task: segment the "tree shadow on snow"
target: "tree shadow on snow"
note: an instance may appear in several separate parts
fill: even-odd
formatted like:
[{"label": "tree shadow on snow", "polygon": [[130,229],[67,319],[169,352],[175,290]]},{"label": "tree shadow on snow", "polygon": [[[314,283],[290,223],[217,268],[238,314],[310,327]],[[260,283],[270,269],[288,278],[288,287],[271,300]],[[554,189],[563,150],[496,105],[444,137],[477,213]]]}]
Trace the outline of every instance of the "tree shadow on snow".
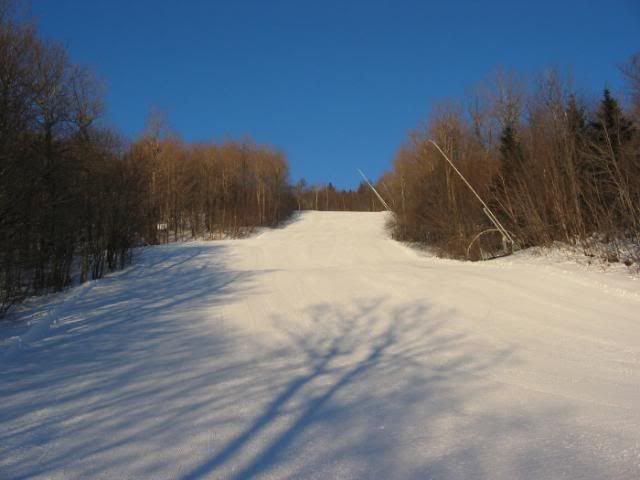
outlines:
[{"label": "tree shadow on snow", "polygon": [[[224,408],[226,398],[207,394],[211,385],[248,366],[240,362],[220,362],[211,369],[199,368],[198,362],[207,358],[222,358],[236,346],[236,331],[225,331],[223,318],[214,336],[204,322],[219,315],[217,309],[231,299],[250,293],[252,279],[261,272],[229,270],[225,265],[230,253],[224,244],[194,243],[156,247],[145,252],[143,262],[123,272],[80,287],[49,306],[58,318],[46,337],[27,346],[25,352],[1,364],[0,411],[3,427],[0,432],[0,477],[19,479],[63,471],[67,465],[87,461],[87,468],[81,468],[84,478],[103,475],[115,466],[132,466],[146,460],[134,452],[127,452],[127,446],[170,430],[173,425],[193,425],[202,409]],[[189,394],[198,401],[189,403]],[[110,455],[106,461],[100,460],[104,454]]]},{"label": "tree shadow on snow", "polygon": [[[261,413],[249,421],[244,420],[235,435],[214,451],[212,456],[182,476],[182,480],[205,478],[337,478],[511,478],[517,474],[532,475],[543,472],[550,452],[531,447],[530,438],[547,438],[547,445],[557,442],[558,452],[573,459],[567,471],[597,476],[607,471],[584,445],[567,445],[566,437],[572,434],[561,427],[570,413],[561,403],[534,411],[545,421],[536,424],[530,409],[513,405],[505,411],[479,407],[473,400],[494,394],[501,388],[498,383],[489,381],[491,371],[503,365],[517,366],[517,352],[507,347],[492,350],[447,325],[455,319],[455,311],[432,311],[426,303],[389,307],[385,298],[363,299],[356,307],[343,308],[325,304],[313,306],[306,313],[311,326],[282,331],[292,346],[279,352],[282,357],[304,358],[303,374],[298,368],[282,382],[275,382],[274,393],[263,405]],[[557,426],[559,433],[546,430],[549,421]],[[526,443],[512,451],[510,441]],[[273,325],[288,325],[275,317]]]},{"label": "tree shadow on snow", "polygon": [[386,297],[364,298],[352,305],[318,304],[299,313],[299,321],[266,315],[257,320],[268,323],[278,334],[278,342],[227,325],[221,306],[239,302],[257,287],[253,280],[266,272],[229,272],[224,261],[230,253],[223,245],[195,244],[154,251],[145,264],[126,273],[128,280],[96,282],[91,291],[64,308],[64,322],[17,361],[3,366],[0,413],[7,428],[0,430],[0,458],[11,459],[0,472],[13,479],[59,474],[68,468],[79,478],[220,478],[241,479],[267,476],[271,478],[488,478],[539,477],[553,453],[572,459],[568,470],[557,475],[606,478],[612,471],[599,456],[575,439],[567,421],[573,412],[560,400],[541,407],[510,403],[504,409],[482,402],[508,388],[491,378],[496,368],[518,365],[518,352],[512,348],[491,346],[455,327],[458,313],[421,303],[396,304]]}]

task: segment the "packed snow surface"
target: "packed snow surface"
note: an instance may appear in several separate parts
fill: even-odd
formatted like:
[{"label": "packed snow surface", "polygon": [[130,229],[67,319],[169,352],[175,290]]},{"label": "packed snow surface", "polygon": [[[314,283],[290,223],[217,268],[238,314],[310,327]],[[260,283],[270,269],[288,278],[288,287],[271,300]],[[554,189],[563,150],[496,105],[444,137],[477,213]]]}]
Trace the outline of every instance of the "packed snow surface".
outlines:
[{"label": "packed snow surface", "polygon": [[385,213],[309,213],[297,216],[288,225],[245,240],[183,243],[143,249],[130,269],[58,295],[32,301],[12,316],[23,323],[6,322],[0,355],[0,479],[243,479],[247,478],[426,479],[640,479],[640,282],[630,274],[598,271],[521,255],[477,264],[434,259],[391,240],[385,230]]}]

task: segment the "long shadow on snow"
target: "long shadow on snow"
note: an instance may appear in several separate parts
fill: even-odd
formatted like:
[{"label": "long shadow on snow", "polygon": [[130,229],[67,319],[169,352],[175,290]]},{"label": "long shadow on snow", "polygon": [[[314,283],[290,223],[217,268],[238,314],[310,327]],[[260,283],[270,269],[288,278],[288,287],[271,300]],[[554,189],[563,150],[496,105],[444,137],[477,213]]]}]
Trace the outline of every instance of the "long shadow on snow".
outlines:
[{"label": "long shadow on snow", "polygon": [[[201,324],[218,306],[252,292],[252,279],[261,272],[233,272],[226,270],[224,245],[195,245],[152,252],[154,268],[144,267],[127,273],[127,281],[97,282],[93,290],[64,309],[65,320],[53,335],[31,348],[24,364],[12,363],[3,368],[1,416],[26,421],[0,431],[0,458],[16,457],[3,474],[17,479],[72,470],[82,478],[112,478],[124,470],[132,478],[168,478],[185,456],[176,446],[190,445],[201,463],[185,465],[179,478],[248,478],[264,476],[304,478],[342,476],[368,478],[510,478],[510,474],[544,472],[545,445],[582,465],[579,471],[557,472],[573,476],[607,477],[606,459],[564,441],[574,433],[563,425],[572,412],[559,401],[545,408],[510,405],[507,410],[484,409],[473,401],[500,391],[504,387],[490,380],[492,371],[503,365],[517,366],[518,352],[511,348],[493,349],[449,325],[457,316],[456,311],[436,311],[426,303],[391,304],[389,298],[365,298],[350,306],[319,304],[306,310],[296,325],[286,318],[264,318],[284,336],[284,347],[258,350],[254,355],[237,354],[239,349],[255,340],[223,325],[214,335]],[[211,254],[205,268],[194,268],[191,262]],[[141,453],[136,447],[149,442],[159,451]],[[498,471],[486,458],[499,458],[505,471]],[[215,432],[222,427],[233,433],[219,438]],[[247,419],[245,407],[259,414]],[[79,315],[88,309],[93,313],[88,319]],[[544,430],[550,424],[557,426],[555,433]],[[28,447],[25,455],[19,456],[18,448]],[[530,438],[546,439],[534,446]],[[519,446],[515,450],[508,449],[512,440]],[[349,470],[332,470],[338,464]],[[64,447],[55,445],[62,438]]]},{"label": "long shadow on snow", "polygon": [[[194,423],[203,410],[227,404],[224,395],[211,396],[206,393],[211,386],[247,366],[241,363],[226,363],[212,369],[198,368],[198,361],[207,358],[223,358],[240,340],[236,332],[225,330],[223,324],[215,335],[202,324],[210,317],[215,307],[249,292],[251,279],[260,272],[229,271],[224,264],[228,251],[224,245],[192,243],[148,249],[144,263],[124,273],[94,283],[80,296],[56,307],[61,320],[46,338],[30,346],[28,351],[2,366],[0,417],[14,422],[26,420],[17,427],[0,431],[0,458],[14,460],[6,474],[9,478],[24,478],[52,471],[144,438],[160,435],[170,425]],[[95,472],[85,471],[86,475],[102,474],[115,464],[128,465],[137,460],[124,454],[108,465],[100,464]],[[79,440],[63,451],[51,446],[59,438]],[[89,443],[81,441],[85,432],[90,432],[89,438],[104,437],[117,439],[112,441]],[[26,447],[39,454],[18,457],[18,450]],[[180,402],[189,394],[198,400]],[[60,411],[58,415],[45,414],[51,410]]]},{"label": "long shadow on snow", "polygon": [[[511,451],[509,442],[530,442],[531,438],[541,438],[572,460],[575,474],[601,475],[606,473],[606,461],[579,445],[567,445],[566,438],[574,434],[564,426],[571,411],[561,403],[533,411],[525,406],[511,405],[507,411],[496,410],[495,406],[479,407],[472,401],[501,391],[500,383],[488,381],[493,370],[503,365],[518,366],[518,354],[513,348],[488,349],[474,338],[448,327],[448,323],[455,319],[455,311],[434,311],[426,304],[410,304],[392,307],[390,316],[386,298],[370,298],[361,300],[355,308],[342,308],[327,304],[316,305],[306,311],[311,327],[283,331],[292,346],[277,353],[283,358],[303,358],[305,374],[296,365],[287,376],[264,379],[274,386],[259,415],[250,420],[240,420],[236,435],[215,450],[212,456],[182,476],[182,480],[206,478],[336,478],[512,478],[516,474],[535,475],[544,471],[548,451],[532,442]],[[549,421],[559,427],[560,437],[546,430]],[[487,458],[499,459],[500,466],[488,464]],[[273,325],[288,325],[274,317]],[[538,415],[546,421],[538,423],[534,420]]]},{"label": "long shadow on snow", "polygon": [[[343,430],[349,421],[361,416],[362,410],[373,404],[382,412],[394,411],[400,417],[390,421],[397,424],[403,416],[410,417],[412,408],[428,399],[421,390],[444,390],[438,394],[445,396],[447,406],[452,408],[461,401],[455,398],[455,389],[441,385],[443,379],[455,378],[460,381],[483,372],[510,359],[513,352],[507,349],[495,352],[489,357],[477,358],[470,354],[465,335],[446,331],[445,319],[431,313],[426,305],[409,305],[393,309],[391,319],[382,318],[376,313],[385,307],[385,298],[362,300],[353,313],[328,305],[318,305],[307,311],[313,322],[311,331],[284,331],[294,346],[292,351],[279,352],[282,356],[305,357],[308,372],[284,383],[277,395],[267,402],[263,411],[212,457],[182,477],[183,480],[206,478],[210,475],[242,479],[266,473],[281,462],[286,464],[297,443],[304,443],[306,431],[315,431],[318,427],[341,432],[346,438],[354,434]],[[287,427],[269,440],[249,463],[238,470],[224,468],[231,460],[282,417],[288,415],[292,417]],[[322,467],[312,459],[305,459],[306,467],[295,475],[303,478]],[[371,446],[371,436],[376,430],[355,429],[356,439]],[[353,445],[333,449],[332,455],[341,456],[353,451]],[[425,361],[443,355],[442,360],[425,372]],[[343,390],[348,397],[357,394],[346,403],[339,397]],[[394,444],[390,444],[373,450],[386,451],[393,450]],[[379,392],[371,392],[369,382],[380,386]],[[339,437],[331,437],[328,444],[339,445]],[[403,413],[388,407],[401,405]],[[275,319],[274,324],[286,324]]]}]

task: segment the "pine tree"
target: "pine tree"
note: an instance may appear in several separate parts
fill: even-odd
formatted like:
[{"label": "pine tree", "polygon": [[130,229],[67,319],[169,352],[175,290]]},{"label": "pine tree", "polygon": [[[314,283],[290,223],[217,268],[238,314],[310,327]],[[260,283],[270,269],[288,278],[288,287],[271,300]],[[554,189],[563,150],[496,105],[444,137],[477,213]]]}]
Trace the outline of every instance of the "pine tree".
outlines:
[{"label": "pine tree", "polygon": [[596,117],[589,125],[592,139],[599,147],[609,147],[616,156],[620,148],[632,138],[633,134],[633,125],[631,121],[625,117],[617,101],[611,94],[609,90],[605,88],[600,105],[596,113]]},{"label": "pine tree", "polygon": [[[583,183],[590,185],[588,194],[594,218],[605,218],[606,227],[601,224],[596,224],[596,229],[611,228],[611,224],[620,224],[621,219],[628,217],[631,203],[628,180],[630,176],[626,173],[630,169],[629,145],[634,136],[634,127],[632,122],[625,117],[617,101],[611,94],[609,90],[605,89],[594,119],[587,126],[587,137],[589,144],[585,150],[587,157],[582,173]],[[602,212],[609,212],[604,217]]]},{"label": "pine tree", "polygon": [[587,124],[586,120],[585,109],[579,105],[575,96],[571,95],[568,100],[565,114],[566,114],[567,127],[569,132],[573,137],[580,137],[584,132]]},{"label": "pine tree", "polygon": [[519,167],[523,162],[523,154],[521,146],[518,140],[516,130],[511,124],[507,124],[503,129],[500,140],[501,170],[504,180],[507,185],[513,180]]}]

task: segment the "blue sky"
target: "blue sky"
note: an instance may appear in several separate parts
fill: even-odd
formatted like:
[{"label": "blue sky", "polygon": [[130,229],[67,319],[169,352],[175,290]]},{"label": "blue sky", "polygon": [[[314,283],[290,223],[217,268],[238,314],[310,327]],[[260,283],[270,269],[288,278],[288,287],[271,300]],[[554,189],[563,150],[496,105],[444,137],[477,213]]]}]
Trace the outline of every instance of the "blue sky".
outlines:
[{"label": "blue sky", "polygon": [[32,0],[32,10],[44,35],[66,44],[74,61],[91,66],[107,84],[108,121],[132,139],[142,131],[149,109],[155,105],[167,114],[170,126],[188,141],[250,137],[284,150],[290,162],[293,180],[304,177],[310,182],[332,181],[338,187],[354,187],[359,181],[357,167],[375,178],[389,167],[394,154],[408,131],[426,119],[431,108],[441,100],[461,97],[497,68],[533,73],[551,65],[570,69],[577,85],[586,92],[596,93],[607,85],[618,91],[622,84],[616,67],[640,47],[640,0],[472,1],[370,1],[252,0],[200,1],[126,0],[93,1],[81,0]]}]

